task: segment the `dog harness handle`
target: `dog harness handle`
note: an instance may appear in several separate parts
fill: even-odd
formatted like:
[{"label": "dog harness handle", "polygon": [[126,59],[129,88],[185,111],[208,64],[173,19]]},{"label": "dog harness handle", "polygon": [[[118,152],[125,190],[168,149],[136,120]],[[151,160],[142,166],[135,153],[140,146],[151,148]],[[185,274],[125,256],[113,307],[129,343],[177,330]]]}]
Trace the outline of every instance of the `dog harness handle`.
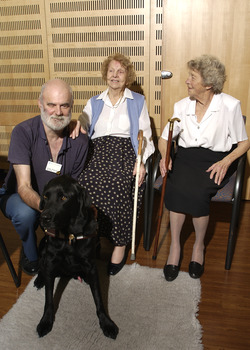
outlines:
[{"label": "dog harness handle", "polygon": [[53,229],[54,232],[52,232],[47,229],[45,229],[45,234],[54,238],[60,239],[68,241],[69,245],[73,244],[72,243],[72,241],[86,239],[93,237],[97,235],[97,233],[95,233],[88,235],[79,235],[79,236],[72,234],[69,235],[68,239],[65,239],[65,237],[60,238],[55,232]]}]

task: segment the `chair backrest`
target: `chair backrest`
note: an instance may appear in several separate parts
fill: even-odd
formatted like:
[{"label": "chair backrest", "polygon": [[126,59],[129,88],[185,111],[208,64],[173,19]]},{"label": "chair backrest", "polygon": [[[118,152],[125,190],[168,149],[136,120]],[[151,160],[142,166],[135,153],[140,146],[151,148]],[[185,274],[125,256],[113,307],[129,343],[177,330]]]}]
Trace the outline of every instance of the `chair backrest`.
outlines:
[{"label": "chair backrest", "polygon": [[[240,192],[241,190],[243,185],[244,177],[244,171],[246,158],[246,154],[243,154],[239,159],[237,169],[230,178],[228,183],[222,188],[217,192],[217,194],[210,200],[217,202],[229,202],[229,203],[233,201],[235,196],[235,187],[238,192],[238,188],[236,188],[236,184],[238,181],[238,186],[240,186]],[[246,123],[246,116],[243,115],[244,123]]]},{"label": "chair backrest", "polygon": [[217,202],[232,202],[234,195],[234,190],[236,178],[236,171],[230,178],[228,183],[216,193],[216,195],[210,200]]}]

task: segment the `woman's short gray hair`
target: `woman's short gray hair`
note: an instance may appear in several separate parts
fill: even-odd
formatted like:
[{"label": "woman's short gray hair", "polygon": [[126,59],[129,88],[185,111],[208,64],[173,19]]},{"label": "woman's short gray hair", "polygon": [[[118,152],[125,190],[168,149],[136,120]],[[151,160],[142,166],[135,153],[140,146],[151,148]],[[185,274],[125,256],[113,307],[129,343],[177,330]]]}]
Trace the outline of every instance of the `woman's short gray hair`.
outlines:
[{"label": "woman's short gray hair", "polygon": [[192,70],[195,70],[199,72],[203,80],[204,86],[211,86],[214,93],[214,94],[218,94],[222,92],[224,84],[226,80],[226,76],[225,67],[216,57],[209,55],[203,55],[201,56],[191,60],[187,63],[188,68]]}]

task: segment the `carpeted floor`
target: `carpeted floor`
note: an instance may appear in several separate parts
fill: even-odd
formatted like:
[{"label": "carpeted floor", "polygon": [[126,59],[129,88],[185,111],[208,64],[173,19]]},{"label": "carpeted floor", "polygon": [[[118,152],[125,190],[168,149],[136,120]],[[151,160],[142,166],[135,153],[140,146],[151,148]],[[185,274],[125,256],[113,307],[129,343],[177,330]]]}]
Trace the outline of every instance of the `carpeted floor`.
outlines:
[{"label": "carpeted floor", "polygon": [[70,280],[62,294],[59,282],[55,291],[55,303],[58,307],[52,332],[40,339],[36,332],[36,327],[43,313],[44,301],[44,289],[37,291],[33,286],[33,279],[11,310],[6,314],[0,322],[0,349],[11,350],[42,350],[46,349],[55,350],[112,350],[116,349],[127,350],[189,350],[203,349],[201,340],[202,336],[201,326],[196,317],[198,312],[198,304],[200,300],[201,289],[200,280],[191,279],[187,272],[181,272],[176,280],[169,283],[164,278],[162,270],[144,267],[135,263],[131,265],[126,265],[118,275],[110,277],[106,276],[106,266],[99,266],[100,279],[104,302],[108,309],[110,316],[120,329],[117,339],[113,340],[105,337],[100,328],[89,286],[76,280]]}]

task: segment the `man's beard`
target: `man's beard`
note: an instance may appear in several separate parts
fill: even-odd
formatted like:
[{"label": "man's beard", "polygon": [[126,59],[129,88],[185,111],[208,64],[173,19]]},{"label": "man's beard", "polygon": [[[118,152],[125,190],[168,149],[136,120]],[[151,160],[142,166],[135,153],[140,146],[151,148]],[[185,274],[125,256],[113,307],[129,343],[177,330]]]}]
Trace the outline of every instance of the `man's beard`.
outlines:
[{"label": "man's beard", "polygon": [[65,127],[69,125],[71,118],[71,110],[67,116],[64,116],[48,115],[45,111],[43,107],[41,109],[41,118],[44,124],[48,127],[54,131],[60,131],[64,129]]}]

